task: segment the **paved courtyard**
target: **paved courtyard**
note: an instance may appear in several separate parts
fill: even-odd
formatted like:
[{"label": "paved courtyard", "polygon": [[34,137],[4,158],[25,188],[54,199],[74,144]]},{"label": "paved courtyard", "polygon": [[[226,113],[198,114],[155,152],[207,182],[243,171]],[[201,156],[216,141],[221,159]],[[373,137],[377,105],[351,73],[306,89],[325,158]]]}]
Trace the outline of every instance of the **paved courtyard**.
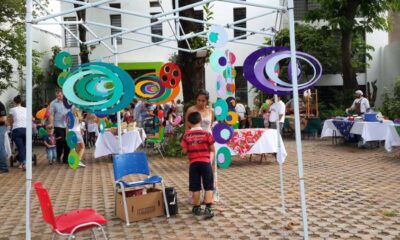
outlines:
[{"label": "paved courtyard", "polygon": [[[133,223],[128,227],[120,220],[114,216],[113,173],[111,160],[106,159],[86,160],[87,167],[73,171],[65,165],[48,165],[44,153],[44,149],[34,149],[39,157],[38,166],[33,168],[33,181],[41,181],[49,189],[56,214],[77,208],[92,207],[108,219],[106,230],[110,239],[277,239],[302,239],[302,225],[297,174],[297,161],[294,140],[284,140],[288,155],[284,167],[284,179],[286,203],[286,214],[280,212],[279,172],[278,165],[271,155],[260,164],[257,160],[250,162],[245,159],[236,158],[229,169],[219,171],[219,188],[222,199],[215,206],[217,215],[211,220],[206,221],[199,217],[195,217],[190,213],[191,207],[187,203],[187,159],[171,158],[161,159],[155,154],[150,155],[151,172],[163,176],[168,186],[174,186],[179,194],[179,215],[170,218],[160,217]],[[312,140],[304,140],[303,145],[304,168],[310,239],[400,239],[400,164],[399,149],[389,154],[383,149],[364,150],[342,145],[332,145],[330,141]],[[25,175],[19,168],[12,168],[10,173],[0,175],[0,239],[25,239]],[[32,191],[32,239],[51,239],[51,229],[41,220],[41,213],[36,196]],[[90,149],[86,157],[90,157]],[[84,234],[79,237],[90,236]]]}]

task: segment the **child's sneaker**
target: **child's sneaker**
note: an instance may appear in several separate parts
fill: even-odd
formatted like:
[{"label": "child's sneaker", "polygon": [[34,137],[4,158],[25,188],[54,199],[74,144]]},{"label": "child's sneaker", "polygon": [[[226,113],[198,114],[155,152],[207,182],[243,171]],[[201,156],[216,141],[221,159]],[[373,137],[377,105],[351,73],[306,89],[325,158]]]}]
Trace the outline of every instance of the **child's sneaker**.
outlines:
[{"label": "child's sneaker", "polygon": [[210,219],[214,217],[214,213],[211,207],[206,207],[204,212],[205,218],[206,219]]},{"label": "child's sneaker", "polygon": [[193,214],[197,216],[200,216],[202,213],[202,208],[199,206],[193,206],[192,211]]}]

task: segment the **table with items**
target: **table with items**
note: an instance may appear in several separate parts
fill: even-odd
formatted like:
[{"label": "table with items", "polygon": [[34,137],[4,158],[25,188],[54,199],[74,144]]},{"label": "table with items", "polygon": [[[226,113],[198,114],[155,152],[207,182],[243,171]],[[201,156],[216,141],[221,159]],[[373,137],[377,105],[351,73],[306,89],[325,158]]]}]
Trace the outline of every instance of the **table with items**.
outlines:
[{"label": "table with items", "polygon": [[[119,154],[119,144],[118,135],[111,131],[106,131],[102,134],[99,134],[96,142],[95,147],[94,157],[97,158],[108,155],[113,154]],[[137,129],[132,131],[128,131],[122,134],[122,153],[126,153],[133,152],[145,141],[146,136],[145,132],[141,129]]]},{"label": "table with items", "polygon": [[[238,155],[243,156],[247,155],[256,154],[277,153],[278,151],[277,131],[275,129],[255,128],[250,129],[235,129],[233,138],[226,144],[230,151],[231,155]],[[280,151],[282,158],[282,162],[286,159],[287,153],[283,142],[281,137],[279,138],[280,144]],[[218,149],[223,145],[216,143],[216,149]]]},{"label": "table with items", "polygon": [[321,138],[326,137],[338,136],[342,136],[346,141],[351,141],[355,139],[356,135],[362,136],[362,142],[375,141],[385,141],[385,149],[389,152],[392,148],[392,146],[400,146],[400,138],[396,130],[396,128],[393,122],[389,120],[385,120],[373,122],[359,121],[351,121],[344,119],[329,119],[324,122],[323,128],[321,134]]}]

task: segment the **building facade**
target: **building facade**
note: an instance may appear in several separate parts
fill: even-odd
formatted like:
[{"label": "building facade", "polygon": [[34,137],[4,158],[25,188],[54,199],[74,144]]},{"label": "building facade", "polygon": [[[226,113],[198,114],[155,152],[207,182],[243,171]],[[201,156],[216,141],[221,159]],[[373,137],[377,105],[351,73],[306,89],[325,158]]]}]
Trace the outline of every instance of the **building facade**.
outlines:
[{"label": "building facade", "polygon": [[[166,47],[177,48],[177,41],[163,42],[164,47],[157,46],[162,40],[157,35],[173,37],[173,32],[175,28],[175,23],[171,21],[157,24],[142,29],[137,33],[132,33],[117,39],[117,48],[119,52],[126,52],[117,56],[119,65],[128,71],[134,78],[143,73],[159,69],[162,63],[167,61],[176,54],[177,50]],[[105,36],[119,32],[125,29],[135,29],[156,21],[97,8],[91,8],[86,11],[87,25],[99,36]],[[357,74],[358,84],[363,85],[381,78],[383,49],[388,43],[388,33],[377,31],[373,33],[367,33],[365,37],[367,44],[372,45],[375,49],[371,54],[373,59],[368,62],[369,66],[365,72]],[[248,55],[259,48],[258,46],[243,45],[236,43],[228,43],[226,48],[233,52],[237,58],[235,65],[237,71],[236,84],[236,95],[241,97],[242,101],[252,107],[255,93],[251,85],[242,76],[242,68],[243,62]],[[219,2],[212,2],[213,22],[223,25],[248,17],[259,15],[265,12],[271,12],[271,9],[262,9],[257,7]],[[171,1],[142,0],[139,5],[138,1],[118,0],[107,5],[111,8],[118,8],[129,11],[133,11],[152,15],[173,10]],[[277,28],[278,14],[274,13],[244,22],[239,25],[244,28],[259,29]],[[69,32],[64,30],[62,34],[63,38],[63,46],[65,50],[70,51],[74,59],[74,64],[79,64],[79,47],[78,42]],[[115,59],[109,49],[99,42],[91,52],[90,60],[100,60],[113,63]],[[216,74],[207,63],[205,69],[206,88],[210,93],[211,102],[216,99],[215,82]],[[301,20],[303,15],[309,10],[318,7],[310,0],[295,0],[295,17],[297,21]],[[343,82],[340,74],[326,74],[316,86],[342,86]],[[254,34],[245,37],[244,41],[259,44],[264,44],[266,35]],[[229,38],[240,36],[245,33],[238,30],[228,29]],[[195,18],[203,19],[205,13],[199,6],[195,11]],[[77,21],[76,14],[72,13],[68,16],[63,16],[63,21]],[[69,31],[78,37],[78,25],[68,25]],[[62,2],[60,10],[64,11],[73,8],[73,4]],[[283,15],[283,19],[278,28],[288,27],[287,15]],[[283,0],[270,0],[268,4],[278,6]],[[104,41],[110,48],[114,48],[111,38]],[[155,44],[150,47],[144,47],[149,40]],[[96,38],[93,34],[87,33],[88,40]],[[265,0],[255,0],[251,2],[265,4]],[[199,24],[199,32],[204,28],[203,24]],[[136,51],[128,51],[134,47]],[[110,25],[117,28],[112,29]]]}]

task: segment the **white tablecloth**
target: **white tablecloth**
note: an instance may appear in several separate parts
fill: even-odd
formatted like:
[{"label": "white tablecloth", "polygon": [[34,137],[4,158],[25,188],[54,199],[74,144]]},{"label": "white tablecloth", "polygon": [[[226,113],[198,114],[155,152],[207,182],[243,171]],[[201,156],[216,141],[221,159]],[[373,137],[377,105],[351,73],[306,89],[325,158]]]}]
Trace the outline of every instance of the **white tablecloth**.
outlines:
[{"label": "white tablecloth", "polygon": [[396,130],[395,125],[390,125],[388,128],[388,129],[385,140],[385,149],[390,152],[392,150],[393,146],[400,146],[400,137]]},{"label": "white tablecloth", "polygon": [[[114,136],[111,132],[105,132],[99,135],[96,142],[95,147],[94,157],[96,158],[104,156],[111,154],[119,154],[119,145],[118,136]],[[132,131],[122,134],[122,152],[125,153],[134,152],[144,141],[146,137],[144,131],[140,130]]]},{"label": "white tablecloth", "polygon": [[[361,135],[364,142],[371,141],[385,141],[385,150],[390,151],[392,146],[400,146],[400,138],[397,133],[395,128],[393,122],[388,120],[382,122],[363,122],[355,121],[350,131],[351,134]],[[336,131],[336,136],[342,136],[340,132],[334,125],[332,119],[324,121],[323,131],[322,129],[321,137],[332,137],[334,131]]]},{"label": "white tablecloth", "polygon": [[[250,150],[246,152],[246,155],[255,154],[273,153],[277,153],[278,152],[277,131],[274,129],[263,129],[263,133],[256,143],[252,146]],[[283,142],[281,136],[280,138],[280,153],[282,160],[282,162],[284,162],[286,157],[287,157],[287,153]],[[220,147],[225,146],[230,150],[231,155],[237,155],[237,153],[226,145],[221,145],[223,144],[216,143],[215,147],[216,147],[217,152]],[[240,132],[241,130],[239,129],[234,130]]]}]

